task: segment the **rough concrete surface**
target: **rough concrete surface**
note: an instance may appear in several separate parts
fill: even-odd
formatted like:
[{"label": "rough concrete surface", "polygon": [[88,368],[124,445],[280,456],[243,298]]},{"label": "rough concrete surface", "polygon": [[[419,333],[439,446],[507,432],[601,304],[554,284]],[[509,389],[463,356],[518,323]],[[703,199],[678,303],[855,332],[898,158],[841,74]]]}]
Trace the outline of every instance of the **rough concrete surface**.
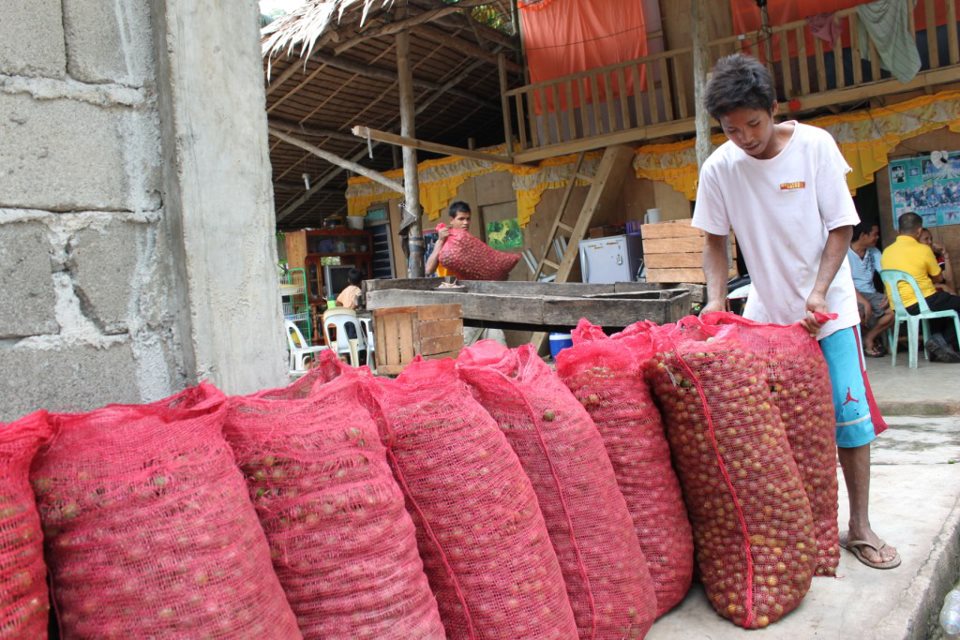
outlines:
[{"label": "rough concrete surface", "polygon": [[189,323],[181,331],[190,337],[194,371],[230,393],[245,393],[283,383],[286,370],[282,315],[278,293],[272,191],[260,51],[258,46],[257,5],[251,0],[232,3],[229,9],[213,11],[190,0],[166,0],[153,20],[161,44],[157,59],[159,84],[167,88],[158,95],[164,154],[166,223],[182,244],[172,249],[184,282],[184,308],[190,310]]},{"label": "rough concrete surface", "polygon": [[0,306],[0,338],[9,338],[57,332],[58,326],[54,317],[55,296],[51,275],[50,246],[43,226],[36,223],[0,224],[0,290],[3,300]]},{"label": "rough concrete surface", "polygon": [[5,0],[0,11],[0,73],[14,75],[64,77],[66,61],[60,0]]},{"label": "rough concrete surface", "polygon": [[[960,417],[914,418],[890,418],[891,430],[876,441],[871,491],[871,521],[876,531],[899,550],[904,563],[895,570],[879,571],[864,566],[845,550],[842,554],[837,578],[817,578],[799,608],[767,629],[750,631],[738,628],[716,614],[709,605],[700,586],[696,585],[681,605],[655,623],[647,640],[729,640],[752,638],[803,640],[816,638],[851,640],[925,640],[933,635],[933,624],[944,594],[957,579],[960,568],[960,464],[949,464],[950,459],[960,462]],[[848,517],[846,492],[840,475],[840,515],[841,531]]]},{"label": "rough concrete surface", "polygon": [[129,342],[118,342],[101,347],[80,343],[72,344],[66,343],[46,349],[36,349],[24,347],[0,348],[0,370],[6,373],[0,377],[0,396],[3,400],[0,410],[0,420],[11,420],[40,408],[46,408],[55,411],[81,411],[93,409],[105,403],[105,399],[114,402],[137,402],[141,400],[136,381],[136,363]]},{"label": "rough concrete surface", "polygon": [[84,306],[87,317],[94,321],[103,333],[110,334],[126,331],[128,327],[134,286],[141,284],[135,280],[138,258],[145,250],[144,225],[115,221],[102,227],[82,229],[72,238],[69,262],[76,293]]},{"label": "rough concrete surface", "polygon": [[128,191],[129,182],[125,165],[126,154],[137,151],[125,148],[128,141],[121,135],[121,128],[127,126],[123,119],[140,117],[125,108],[104,108],[73,100],[34,100],[29,94],[0,94],[0,161],[0,206],[43,209],[58,211],[93,209],[134,210],[134,201]]},{"label": "rough concrete surface", "polygon": [[928,362],[921,353],[918,359],[918,368],[910,369],[907,365],[907,355],[902,348],[895,366],[891,366],[891,357],[866,359],[870,383],[882,411],[887,415],[960,415],[960,364]]},{"label": "rough concrete surface", "polygon": [[111,82],[140,87],[151,78],[153,67],[149,13],[149,2],[90,2],[86,0],[63,0],[63,28],[65,32],[69,74],[75,79],[91,83]]}]

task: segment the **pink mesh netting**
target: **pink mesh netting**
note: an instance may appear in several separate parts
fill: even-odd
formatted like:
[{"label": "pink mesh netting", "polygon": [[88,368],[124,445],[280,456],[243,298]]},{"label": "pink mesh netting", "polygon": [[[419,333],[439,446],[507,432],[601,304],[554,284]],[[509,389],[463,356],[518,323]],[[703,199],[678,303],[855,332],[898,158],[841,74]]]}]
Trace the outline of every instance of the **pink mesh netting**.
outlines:
[{"label": "pink mesh netting", "polygon": [[582,320],[576,331],[575,346],[562,351],[556,358],[557,374],[586,409],[600,433],[630,514],[653,581],[657,598],[657,616],[662,615],[681,602],[690,588],[694,565],[694,555],[692,533],[678,480],[671,463],[670,452],[659,411],[643,376],[643,364],[654,355],[649,341],[610,339],[598,328]]},{"label": "pink mesh netting", "polygon": [[[418,552],[414,524],[405,509],[404,496],[394,480],[374,422],[360,398],[364,383],[355,371],[323,366],[291,387],[230,399],[224,431],[246,476],[250,494],[269,542],[274,566],[306,640],[332,638],[418,640],[434,640],[446,637]],[[325,351],[320,360],[337,359],[331,351]]]},{"label": "pink mesh netting", "polygon": [[38,501],[60,627],[64,638],[199,638],[224,639],[301,638],[294,617],[270,563],[269,549],[229,446],[222,436],[223,395],[206,383],[149,406],[111,405],[86,414],[49,416],[56,436],[37,456],[30,476]]},{"label": "pink mesh netting", "polygon": [[480,239],[461,229],[450,229],[450,234],[442,246],[439,260],[442,265],[456,274],[461,280],[505,280],[521,258],[520,254],[499,251],[490,247]]},{"label": "pink mesh netting", "polygon": [[664,332],[655,331],[658,353],[647,365],[647,375],[662,410],[668,438],[693,529],[698,568],[711,605],[721,615],[746,628],[766,627],[796,607],[809,588],[816,564],[816,541],[811,510],[781,420],[766,382],[766,362],[745,348],[735,335],[722,335],[703,340],[699,329],[684,333],[682,323]]},{"label": "pink mesh netting", "polygon": [[9,424],[0,424],[0,639],[47,639],[49,603],[43,552],[42,530],[33,492],[29,482],[30,465],[39,448],[51,436],[46,412],[38,411]]},{"label": "pink mesh netting", "polygon": [[763,358],[767,366],[768,382],[778,409],[813,512],[817,543],[817,575],[835,576],[839,560],[838,497],[837,465],[835,439],[835,420],[829,371],[817,341],[799,324],[788,326],[756,323],[729,313],[713,313],[704,318],[705,324],[735,324],[740,342]]},{"label": "pink mesh netting", "polygon": [[407,496],[409,508],[415,521],[421,554],[449,638],[504,640],[570,639],[576,636],[576,627],[557,560],[532,487],[500,429],[456,375],[452,359],[422,361],[417,358],[396,380],[376,379],[375,390],[381,427],[394,471]]},{"label": "pink mesh netting", "polygon": [[581,404],[527,344],[513,351],[486,341],[461,353],[457,368],[483,406],[491,413],[517,454],[534,488],[557,554],[577,622],[579,637],[601,639],[642,638],[653,623],[657,609],[654,588],[625,500],[621,494],[600,434]]}]

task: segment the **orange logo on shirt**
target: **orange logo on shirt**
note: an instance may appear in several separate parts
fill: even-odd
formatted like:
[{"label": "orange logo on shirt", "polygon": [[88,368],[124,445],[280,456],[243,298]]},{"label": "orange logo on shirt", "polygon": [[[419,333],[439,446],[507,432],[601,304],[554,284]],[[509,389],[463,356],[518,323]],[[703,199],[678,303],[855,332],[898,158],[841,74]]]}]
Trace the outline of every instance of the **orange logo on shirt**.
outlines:
[{"label": "orange logo on shirt", "polygon": [[793,182],[786,182],[780,184],[780,190],[796,190],[805,188],[805,181],[795,181]]}]

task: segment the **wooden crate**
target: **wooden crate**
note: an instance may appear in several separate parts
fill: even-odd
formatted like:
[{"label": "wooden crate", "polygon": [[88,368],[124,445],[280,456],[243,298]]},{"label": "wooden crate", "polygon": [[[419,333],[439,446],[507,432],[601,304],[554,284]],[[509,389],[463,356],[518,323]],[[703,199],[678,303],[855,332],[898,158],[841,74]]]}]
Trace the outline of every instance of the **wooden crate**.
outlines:
[{"label": "wooden crate", "polygon": [[374,321],[375,350],[377,373],[397,375],[418,355],[426,359],[457,356],[463,347],[463,331],[462,308],[460,304],[433,304],[429,305],[375,309],[373,313]]},{"label": "wooden crate", "polygon": [[[682,283],[705,283],[705,276],[702,267],[702,253],[705,236],[703,231],[691,226],[691,220],[690,219],[642,225],[641,231],[647,282]],[[728,274],[731,278],[737,275],[735,239],[730,234],[729,267]]]}]

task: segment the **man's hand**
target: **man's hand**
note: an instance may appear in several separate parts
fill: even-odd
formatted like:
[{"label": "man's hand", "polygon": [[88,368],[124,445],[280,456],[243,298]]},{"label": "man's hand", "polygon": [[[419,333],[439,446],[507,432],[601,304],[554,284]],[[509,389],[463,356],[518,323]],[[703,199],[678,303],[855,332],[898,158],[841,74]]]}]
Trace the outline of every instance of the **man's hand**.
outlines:
[{"label": "man's hand", "polygon": [[819,313],[825,314],[828,313],[825,297],[823,294],[816,292],[811,293],[806,302],[806,317],[801,321],[804,328],[815,337],[822,325],[816,318],[814,314]]},{"label": "man's hand", "polygon": [[450,231],[448,227],[444,227],[438,230],[438,237],[437,244],[442,244],[449,235]]},{"label": "man's hand", "polygon": [[705,304],[702,308],[700,312],[701,316],[708,313],[713,312],[719,312],[726,311],[725,305],[724,301],[712,300]]}]

